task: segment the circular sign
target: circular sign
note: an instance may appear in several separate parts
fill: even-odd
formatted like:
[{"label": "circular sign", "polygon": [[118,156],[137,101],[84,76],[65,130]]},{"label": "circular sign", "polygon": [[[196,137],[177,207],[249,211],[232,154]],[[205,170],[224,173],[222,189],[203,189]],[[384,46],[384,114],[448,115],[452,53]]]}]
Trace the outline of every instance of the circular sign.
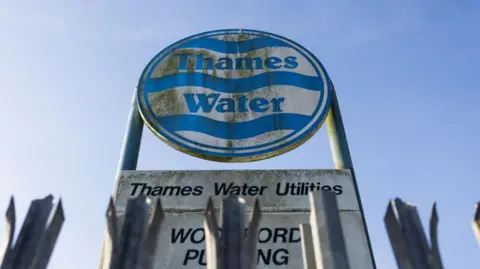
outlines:
[{"label": "circular sign", "polygon": [[287,152],[297,147],[307,140],[321,127],[330,106],[331,84],[329,77],[319,60],[310,52],[295,42],[274,34],[252,30],[236,29],[205,32],[183,39],[166,48],[154,57],[143,71],[137,88],[139,109],[146,124],[156,135],[173,147],[188,154],[205,159],[226,162],[242,162],[265,159]]}]

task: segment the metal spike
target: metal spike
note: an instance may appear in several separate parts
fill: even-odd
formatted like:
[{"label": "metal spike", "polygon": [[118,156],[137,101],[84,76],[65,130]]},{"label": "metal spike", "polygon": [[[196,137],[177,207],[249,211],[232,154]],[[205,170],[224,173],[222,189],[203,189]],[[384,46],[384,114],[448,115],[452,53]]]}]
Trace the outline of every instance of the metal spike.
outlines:
[{"label": "metal spike", "polygon": [[155,256],[157,247],[158,238],[160,234],[160,229],[163,222],[165,216],[160,199],[157,199],[153,214],[148,230],[146,237],[142,243],[141,250],[141,264],[139,269],[153,269]]},{"label": "metal spike", "polygon": [[[411,256],[414,260],[414,264],[427,264],[430,251],[430,246],[424,229],[420,218],[418,212],[417,207],[411,204],[403,203],[405,213],[405,217],[402,221],[404,222],[404,228],[406,232],[404,234],[407,238],[407,242],[409,242],[411,252]],[[411,250],[415,249],[415,251]]]},{"label": "metal spike", "polygon": [[223,267],[231,269],[241,269],[242,262],[241,256],[243,252],[243,248],[245,225],[245,204],[236,196],[232,195],[223,200],[222,236],[221,240],[224,246],[223,251]]},{"label": "metal spike", "polygon": [[159,233],[160,229],[165,217],[165,213],[163,209],[162,204],[160,199],[157,199],[156,202],[153,212],[152,219],[149,224],[149,227],[147,235],[149,237],[156,237]]},{"label": "metal spike", "polygon": [[341,224],[336,196],[333,192],[325,191],[316,191],[309,194],[311,209],[310,222],[313,238],[313,242],[316,260],[316,268],[325,268],[346,269],[350,268],[348,259],[343,231]]},{"label": "metal spike", "polygon": [[16,223],[14,200],[12,196],[6,213],[7,221],[7,236],[6,249],[0,268],[3,269],[45,269],[48,263],[54,248],[64,220],[64,215],[61,198],[51,220],[48,224],[49,217],[53,206],[53,196],[49,195],[42,199],[37,199],[32,201],[22,226],[21,230],[14,244],[13,241],[13,236],[15,232]]},{"label": "metal spike", "polygon": [[215,209],[211,197],[209,198],[205,212],[204,222],[207,259],[207,269],[252,269],[256,268],[257,259],[257,248],[256,244],[258,240],[259,223],[261,218],[261,213],[258,198],[255,202],[250,218],[248,229],[245,229],[245,215],[247,207],[244,200],[234,195],[232,195],[223,200],[222,215],[223,213],[222,235],[219,239],[218,232],[218,227],[215,214]]},{"label": "metal spike", "polygon": [[472,225],[477,242],[479,245],[480,247],[480,203],[479,201],[476,205],[476,208],[473,223],[472,221]]},{"label": "metal spike", "polygon": [[390,202],[385,219],[387,230],[397,262],[399,268],[421,268],[442,269],[443,267],[440,254],[438,240],[438,225],[439,221],[437,211],[436,203],[434,203],[432,208],[429,226],[430,239],[428,243],[417,209],[414,205],[408,204],[398,198],[394,201]]},{"label": "metal spike", "polygon": [[[116,210],[114,204],[113,199],[111,196],[109,203],[106,213],[107,229],[106,238],[104,244],[104,249],[102,255],[102,267],[100,268],[105,268],[113,269],[117,268],[117,258],[119,254],[118,243],[118,237],[119,239],[118,230],[118,224]],[[103,266],[103,263],[106,263],[108,265],[105,267]]]},{"label": "metal spike", "polygon": [[397,200],[390,200],[387,209],[384,219],[387,231],[397,263],[398,268],[413,268],[411,261],[409,247],[407,242],[403,234],[403,229],[399,220],[399,215],[397,211]]},{"label": "metal spike", "polygon": [[431,240],[430,248],[430,252],[429,263],[433,269],[441,269],[444,267],[443,266],[440,253],[438,239],[438,228],[439,218],[438,218],[436,202],[435,202],[432,207],[429,227],[430,233],[430,242]]},{"label": "metal spike", "polygon": [[258,198],[256,198],[254,204],[250,217],[248,229],[248,233],[243,249],[242,269],[252,269],[256,268],[257,260],[257,250],[258,232],[259,232],[261,216],[262,216]]},{"label": "metal spike", "polygon": [[205,213],[205,222],[206,220],[208,226],[208,230],[212,231],[212,236],[216,239],[218,239],[218,232],[219,228],[218,225],[215,211],[215,207],[213,203],[213,198],[209,197],[206,208]]},{"label": "metal spike", "polygon": [[206,251],[207,269],[215,269],[219,268],[223,264],[223,260],[220,251],[221,246],[220,245],[218,234],[218,225],[213,202],[212,197],[209,197],[205,211],[204,216],[205,243],[206,247]]},{"label": "metal spike", "polygon": [[32,201],[29,209],[15,244],[15,254],[13,258],[13,262],[16,268],[29,268],[31,265],[38,249],[42,237],[45,231],[50,213],[53,206],[53,195],[49,195],[43,199],[39,199]]},{"label": "metal spike", "polygon": [[40,243],[38,248],[38,252],[32,265],[29,269],[45,269],[47,266],[58,238],[60,232],[64,222],[65,218],[61,199],[60,199],[51,221],[45,231],[43,235]]},{"label": "metal spike", "polygon": [[299,225],[301,237],[302,256],[303,258],[304,269],[316,269],[316,263],[315,258],[314,247],[312,237],[312,233],[310,224],[306,223]]},{"label": "metal spike", "polygon": [[6,237],[7,239],[4,245],[2,253],[0,267],[2,269],[8,269],[12,266],[13,246],[13,239],[15,232],[16,224],[15,205],[13,196],[11,196],[9,204],[6,213],[6,218],[7,222],[6,229]]},{"label": "metal spike", "polygon": [[140,251],[141,243],[146,235],[146,230],[148,223],[148,212],[147,199],[145,195],[142,194],[128,201],[121,236],[119,242],[119,246],[122,246],[121,255],[119,258],[119,269],[126,269],[135,268],[140,262]]},{"label": "metal spike", "polygon": [[118,232],[117,217],[116,210],[114,205],[113,198],[110,198],[109,204],[106,212],[107,224],[107,229],[110,239],[114,245],[118,238]]},{"label": "metal spike", "polygon": [[12,195],[6,212],[7,228],[6,232],[8,241],[6,242],[7,246],[7,248],[11,248],[13,244],[13,239],[15,230],[16,222],[15,205],[13,196]]}]

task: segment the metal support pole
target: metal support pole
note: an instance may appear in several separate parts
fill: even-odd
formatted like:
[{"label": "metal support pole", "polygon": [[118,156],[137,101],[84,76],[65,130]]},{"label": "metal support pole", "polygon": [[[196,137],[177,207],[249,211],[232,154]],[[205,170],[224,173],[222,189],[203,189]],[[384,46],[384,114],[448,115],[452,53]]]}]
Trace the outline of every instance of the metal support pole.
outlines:
[{"label": "metal support pole", "polygon": [[332,92],[331,107],[326,119],[327,129],[333,160],[336,169],[350,169],[359,207],[362,217],[363,224],[364,226],[373,267],[376,268],[374,257],[364,213],[359,191],[352,162],[342,118],[338,101],[333,83],[332,84]]},{"label": "metal support pole", "polygon": [[[142,119],[138,108],[137,97],[137,89],[135,88],[132,98],[130,111],[129,112],[126,129],[121,149],[120,157],[115,177],[115,183],[114,188],[113,199],[116,199],[116,195],[118,191],[118,181],[123,170],[136,170],[137,166],[139,153],[140,149],[143,130],[144,123]],[[104,245],[102,248],[100,263],[99,268],[103,268],[104,254]]]},{"label": "metal support pole", "polygon": [[114,200],[117,192],[118,182],[122,170],[136,170],[141,143],[143,129],[144,123],[142,119],[138,108],[137,97],[137,89],[135,89],[133,95],[125,133],[123,141],[120,155],[120,159],[118,165],[115,178],[115,183]]}]

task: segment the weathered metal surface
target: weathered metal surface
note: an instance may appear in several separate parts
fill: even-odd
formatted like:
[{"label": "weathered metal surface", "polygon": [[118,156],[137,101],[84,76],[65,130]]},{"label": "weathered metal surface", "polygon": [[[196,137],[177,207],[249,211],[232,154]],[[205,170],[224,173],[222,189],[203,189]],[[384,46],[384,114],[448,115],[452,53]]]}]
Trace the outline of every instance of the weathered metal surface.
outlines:
[{"label": "weathered metal surface", "polygon": [[137,90],[135,89],[132,99],[131,107],[129,113],[126,129],[123,141],[120,155],[120,159],[118,164],[117,171],[115,179],[117,180],[123,170],[136,170],[138,159],[142,136],[144,124],[139,112],[138,107],[136,95],[137,95]]},{"label": "weathered metal surface", "polygon": [[438,218],[435,203],[432,209],[430,221],[430,245],[428,241],[415,206],[404,202],[401,199],[397,198],[389,203],[385,217],[385,222],[387,230],[398,265],[399,269],[442,269],[443,267],[440,255],[438,243]]},{"label": "weathered metal surface", "polygon": [[207,260],[207,269],[222,269],[226,268],[233,269],[255,269],[257,261],[257,250],[258,232],[261,215],[258,201],[256,199],[248,225],[247,230],[245,230],[245,210],[246,205],[244,201],[236,196],[231,196],[223,200],[223,208],[222,212],[223,216],[222,235],[218,235],[219,229],[215,212],[215,208],[210,198],[204,216],[204,222],[205,240]]},{"label": "weathered metal surface", "polygon": [[[310,225],[312,237],[304,240],[312,240],[315,254],[315,263],[317,269],[350,269],[349,261],[346,249],[344,234],[339,216],[337,200],[333,193],[320,191],[321,192],[314,192],[309,194],[311,207]],[[307,258],[307,260],[311,260],[311,258]],[[312,245],[310,242],[308,245]]]},{"label": "weathered metal surface", "polygon": [[155,255],[157,248],[158,236],[160,232],[160,228],[164,218],[163,210],[159,198],[154,207],[151,221],[149,222],[150,201],[143,195],[129,200],[125,214],[120,222],[112,200],[110,202],[107,212],[107,237],[104,244],[101,267],[107,269],[154,269]]},{"label": "weathered metal surface", "polygon": [[31,204],[19,234],[15,242],[13,241],[16,225],[16,219],[14,201],[12,196],[6,213],[7,221],[7,238],[0,268],[3,269],[45,269],[47,266],[64,221],[65,220],[61,201],[60,200],[53,214],[52,220],[48,223],[48,219],[53,207],[53,196],[49,195],[43,199],[34,200]]},{"label": "weathered metal surface", "polygon": [[431,213],[429,225],[430,237],[429,235],[430,240],[430,244],[429,261],[431,265],[432,268],[438,269],[443,268],[443,264],[441,258],[439,245],[438,238],[438,228],[439,220],[437,210],[436,203],[434,203],[431,212]]},{"label": "weathered metal surface", "polygon": [[117,210],[124,211],[126,202],[129,198],[142,193],[151,197],[162,197],[163,204],[166,211],[174,211],[191,210],[203,211],[205,202],[211,195],[214,200],[215,204],[219,205],[222,199],[232,194],[242,196],[249,204],[253,204],[253,200],[258,197],[264,211],[304,211],[310,209],[308,194],[313,186],[313,190],[330,190],[338,196],[339,209],[344,210],[355,210],[359,209],[349,170],[246,170],[242,171],[236,170],[227,170],[225,171],[123,171],[119,180],[118,190],[116,202]]},{"label": "weathered metal surface", "polygon": [[[115,178],[114,195],[117,193],[118,184],[118,180],[122,171],[127,170],[136,170],[137,166],[143,131],[144,124],[139,112],[137,100],[137,89],[135,89],[133,95],[130,109],[127,122],[126,129],[123,140],[120,154],[120,158],[118,164]],[[103,264],[104,259],[103,255],[105,254],[103,247],[102,247],[100,263],[98,268],[103,268]]]},{"label": "weathered metal surface", "polygon": [[307,50],[291,40],[269,33],[258,31],[233,29],[235,30],[220,30],[198,34],[176,42],[156,55],[142,73],[138,86],[138,101],[141,114],[149,128],[159,137],[174,148],[194,156],[215,161],[234,162],[259,160],[275,156],[296,148],[311,137],[321,126],[329,109],[331,85],[328,75],[316,57]]},{"label": "weathered metal surface", "polygon": [[474,217],[472,224],[472,227],[477,241],[480,247],[480,203],[479,201],[476,205],[476,207]]},{"label": "weathered metal surface", "polygon": [[300,229],[301,239],[302,237],[301,244],[302,251],[303,265],[303,269],[317,269],[316,267],[315,252],[313,242],[313,238],[312,231],[311,227],[309,223],[303,223],[299,225]]}]

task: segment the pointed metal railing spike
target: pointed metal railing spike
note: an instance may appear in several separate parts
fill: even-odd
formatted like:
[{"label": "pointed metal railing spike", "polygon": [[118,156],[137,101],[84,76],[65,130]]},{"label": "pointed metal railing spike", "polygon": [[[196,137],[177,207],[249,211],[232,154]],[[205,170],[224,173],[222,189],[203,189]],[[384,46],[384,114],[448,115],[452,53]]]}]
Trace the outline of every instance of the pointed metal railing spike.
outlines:
[{"label": "pointed metal railing spike", "polygon": [[415,264],[427,264],[429,256],[430,250],[430,246],[428,238],[427,240],[427,235],[423,226],[416,206],[410,203],[402,202],[407,217],[405,223],[406,230],[407,232],[403,235],[407,236],[407,241],[410,242],[410,248],[411,250],[415,249],[415,251],[411,251],[412,256],[415,260]]},{"label": "pointed metal railing spike", "polygon": [[310,224],[313,238],[313,242],[315,254],[316,266],[319,269],[327,268],[344,269],[349,269],[350,267],[347,254],[345,240],[341,223],[336,195],[332,192],[326,191],[309,192],[311,210],[310,217]]},{"label": "pointed metal railing spike", "polygon": [[245,237],[244,233],[245,231],[245,207],[243,202],[237,197],[232,195],[223,200],[222,216],[222,235],[221,240],[223,244],[223,267],[231,269],[243,269],[242,267],[243,244]]},{"label": "pointed metal railing spike", "polygon": [[312,233],[310,224],[306,223],[304,223],[299,225],[301,237],[302,256],[304,265],[303,269],[316,269],[316,265],[314,247],[312,237]]},{"label": "pointed metal railing spike", "polygon": [[205,221],[209,230],[212,231],[212,235],[215,239],[219,239],[218,232],[219,228],[215,211],[215,207],[213,203],[213,199],[210,197],[208,200],[205,212]]},{"label": "pointed metal railing spike", "polygon": [[472,227],[478,244],[480,247],[480,202],[477,202],[475,211],[474,218],[472,223]]},{"label": "pointed metal railing spike", "polygon": [[260,226],[261,216],[262,216],[258,198],[256,198],[254,204],[249,220],[248,233],[243,247],[244,253],[243,251],[244,257],[242,260],[243,263],[242,268],[256,268],[257,259],[257,248],[258,234]]},{"label": "pointed metal railing spike", "polygon": [[13,240],[15,232],[16,224],[15,205],[13,196],[11,196],[9,204],[6,213],[6,219],[7,223],[6,228],[6,232],[5,234],[7,239],[4,244],[1,256],[0,269],[8,269],[11,267],[12,257],[14,255],[13,244]]},{"label": "pointed metal railing spike", "polygon": [[205,243],[206,247],[206,251],[207,269],[215,269],[219,268],[223,263],[222,256],[220,252],[220,247],[221,249],[218,233],[219,230],[213,202],[212,197],[209,197],[205,211],[204,216]]},{"label": "pointed metal railing spike", "polygon": [[157,237],[160,231],[161,226],[165,218],[165,213],[163,209],[162,204],[160,199],[157,199],[155,205],[152,216],[152,219],[150,220],[147,235],[150,239],[150,237],[154,238]]},{"label": "pointed metal railing spike", "polygon": [[110,198],[106,213],[107,225],[108,233],[111,235],[112,241],[116,241],[118,235],[117,218],[116,209],[114,205],[113,198]]},{"label": "pointed metal railing spike", "polygon": [[46,227],[51,210],[53,206],[53,195],[49,195],[42,199],[37,199],[32,202],[28,211],[17,239],[15,243],[15,254],[13,258],[13,263],[16,268],[29,268],[31,265],[38,249],[39,244]]},{"label": "pointed metal railing spike", "polygon": [[258,239],[259,223],[261,219],[261,213],[258,199],[256,200],[251,213],[248,225],[248,229],[244,229],[246,220],[245,215],[247,207],[244,200],[234,195],[232,195],[223,200],[222,215],[222,235],[218,237],[218,226],[215,214],[215,208],[210,196],[205,211],[205,216],[204,221],[207,265],[207,269],[252,269],[256,268],[257,258],[257,243]]},{"label": "pointed metal railing spike", "polygon": [[120,261],[122,269],[137,268],[137,266],[140,262],[140,251],[141,243],[146,235],[146,230],[148,223],[148,217],[149,209],[147,203],[149,202],[144,194],[142,194],[128,201],[119,244],[122,247]]},{"label": "pointed metal railing spike", "polygon": [[19,234],[14,243],[13,239],[16,228],[16,217],[14,201],[12,196],[6,213],[7,223],[7,238],[0,267],[2,269],[45,269],[48,264],[62,226],[64,219],[63,208],[61,198],[50,222],[48,222],[53,206],[53,196],[49,195],[42,199],[37,199],[32,201]]},{"label": "pointed metal railing spike", "polygon": [[[106,234],[106,238],[104,244],[104,251],[102,255],[102,260],[103,260],[101,268],[105,268],[114,269],[118,267],[117,262],[117,256],[119,255],[118,242],[119,236],[118,231],[118,227],[116,210],[114,204],[113,198],[111,197],[107,208],[106,215],[107,229]],[[105,263],[106,267],[103,267]]]},{"label": "pointed metal railing spike", "polygon": [[442,269],[443,267],[440,252],[438,240],[438,226],[439,220],[437,212],[437,205],[435,201],[432,207],[429,227],[430,233],[430,239],[431,245],[430,243],[429,263],[433,269]]},{"label": "pointed metal railing spike", "polygon": [[12,247],[15,230],[16,222],[15,205],[13,196],[12,196],[9,203],[6,213],[7,226],[6,229],[7,240],[6,244],[9,249]]},{"label": "pointed metal railing spike", "polygon": [[104,243],[101,265],[101,269],[153,269],[155,265],[155,259],[161,226],[165,216],[160,199],[157,200],[154,207],[151,200],[143,194],[128,200],[125,214],[121,216],[117,215],[113,199],[110,199],[109,205],[107,211],[107,238]]},{"label": "pointed metal railing spike", "polygon": [[62,203],[62,201],[60,198],[52,219],[45,231],[42,237],[38,248],[38,252],[32,265],[31,269],[45,269],[47,266],[53,251],[54,247],[56,243],[65,219]]},{"label": "pointed metal railing spike", "polygon": [[435,202],[432,207],[429,225],[429,234],[430,240],[428,240],[422,225],[416,206],[407,203],[396,197],[395,201],[390,201],[385,218],[385,223],[395,257],[396,257],[399,269],[419,268],[438,269],[443,269],[438,240],[438,225],[439,221],[437,211],[437,206]]},{"label": "pointed metal railing spike", "polygon": [[146,237],[141,245],[141,260],[140,269],[154,269],[154,261],[157,248],[157,244],[160,233],[160,229],[165,217],[165,214],[160,199],[157,199],[156,202],[151,220],[148,229]]},{"label": "pointed metal railing spike", "polygon": [[390,200],[388,204],[386,213],[384,219],[385,224],[388,236],[391,243],[395,258],[399,269],[408,268],[413,268],[410,260],[409,248],[405,238],[403,235],[403,231],[400,223],[398,219],[398,213],[396,209],[396,200]]}]

